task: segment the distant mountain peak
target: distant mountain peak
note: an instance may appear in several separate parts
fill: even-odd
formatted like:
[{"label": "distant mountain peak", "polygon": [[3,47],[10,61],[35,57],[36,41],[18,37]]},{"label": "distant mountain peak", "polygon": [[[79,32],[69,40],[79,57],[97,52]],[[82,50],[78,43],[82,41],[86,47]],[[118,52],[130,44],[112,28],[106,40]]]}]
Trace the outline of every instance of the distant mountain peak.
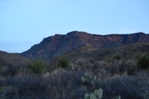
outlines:
[{"label": "distant mountain peak", "polygon": [[69,32],[65,35],[82,35],[89,34],[89,33],[82,31],[70,31],[72,32]]},{"label": "distant mountain peak", "polygon": [[66,33],[68,34],[74,34],[80,32],[78,31],[72,31],[70,32]]},{"label": "distant mountain peak", "polygon": [[90,34],[86,32],[78,31],[72,31],[64,35],[56,34],[53,36],[48,37],[43,39],[43,41],[38,44],[37,44],[32,47],[27,51],[22,53],[22,55],[28,58],[35,59],[42,59],[49,60],[59,56],[67,53],[71,51],[86,45],[91,46],[97,48],[104,48],[117,47],[117,46],[129,44],[139,42],[149,42],[149,35],[142,32],[139,32],[131,34],[116,34],[104,35]]},{"label": "distant mountain peak", "polygon": [[145,33],[143,32],[135,32],[137,33],[132,33],[132,35],[136,35],[134,34],[141,35],[145,35]]}]

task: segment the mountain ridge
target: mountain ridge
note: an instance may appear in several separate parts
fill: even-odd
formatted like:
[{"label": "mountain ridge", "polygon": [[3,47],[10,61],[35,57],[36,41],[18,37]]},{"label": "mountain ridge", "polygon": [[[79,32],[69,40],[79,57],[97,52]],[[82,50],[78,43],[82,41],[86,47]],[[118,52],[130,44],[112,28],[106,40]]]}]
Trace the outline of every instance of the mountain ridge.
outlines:
[{"label": "mountain ridge", "polygon": [[92,34],[85,32],[75,31],[73,31],[66,34],[67,35],[55,34],[54,36],[50,36],[46,38],[43,39],[40,43],[33,46],[28,50],[20,54],[28,58],[33,59],[39,59],[50,60],[59,56],[67,53],[78,48],[83,46],[88,45],[92,46],[96,48],[105,48],[116,47],[122,45],[123,45],[140,42],[149,42],[149,34],[146,34],[142,32],[140,32],[129,34],[114,34],[104,35]]}]

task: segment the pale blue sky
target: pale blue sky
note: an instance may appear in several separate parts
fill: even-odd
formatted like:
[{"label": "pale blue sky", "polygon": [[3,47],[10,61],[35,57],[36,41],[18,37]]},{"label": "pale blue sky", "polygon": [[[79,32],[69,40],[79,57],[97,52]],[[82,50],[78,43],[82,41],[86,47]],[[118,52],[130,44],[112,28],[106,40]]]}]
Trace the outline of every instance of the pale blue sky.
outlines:
[{"label": "pale blue sky", "polygon": [[102,34],[102,35],[114,33],[131,33],[138,32],[143,31],[141,32],[149,33],[149,0],[0,0],[0,50],[11,52],[22,52],[28,50],[31,46],[40,42],[43,38],[57,34],[65,34],[73,30],[84,31],[95,34]]}]

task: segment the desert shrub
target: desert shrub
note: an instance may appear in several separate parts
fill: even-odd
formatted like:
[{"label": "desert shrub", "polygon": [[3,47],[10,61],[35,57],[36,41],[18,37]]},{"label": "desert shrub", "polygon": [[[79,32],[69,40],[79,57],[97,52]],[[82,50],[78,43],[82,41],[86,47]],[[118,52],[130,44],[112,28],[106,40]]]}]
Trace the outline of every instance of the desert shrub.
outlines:
[{"label": "desert shrub", "polygon": [[68,58],[64,57],[63,57],[59,59],[58,62],[58,66],[62,68],[67,68],[69,66],[69,62]]},{"label": "desert shrub", "polygon": [[148,57],[144,55],[145,56],[140,57],[137,62],[138,67],[142,69],[147,69],[149,66],[149,57]]},{"label": "desert shrub", "polygon": [[[3,89],[1,93],[0,92],[0,96],[2,96],[2,99],[48,99],[45,97],[49,97],[50,95],[47,91],[47,84],[44,84],[44,79],[40,77],[36,76],[35,76],[23,75],[25,76],[15,77],[7,77],[3,83],[2,82]],[[47,98],[50,99],[52,98]]]},{"label": "desert shrub", "polygon": [[109,77],[103,80],[103,85],[101,85],[102,90],[103,89],[105,94],[104,95],[105,99],[109,99],[109,97],[121,95],[122,99],[148,99],[149,95],[149,91],[148,87],[149,83],[146,81],[149,81],[149,79],[148,75],[144,74],[140,74],[142,73],[139,74],[135,76],[127,76],[123,75],[121,76],[117,76]]},{"label": "desert shrub", "polygon": [[0,86],[4,86],[2,88],[2,90],[0,93],[0,99],[80,99],[84,94],[81,89],[80,87],[81,83],[80,77],[83,76],[83,72],[81,71],[77,71],[73,72],[69,71],[65,70],[67,71],[61,72],[61,71],[55,74],[52,74],[45,78],[41,76],[31,75],[26,75],[18,77],[8,77],[2,81],[0,80]]},{"label": "desert shrub", "polygon": [[33,73],[37,74],[41,74],[45,69],[45,63],[44,65],[43,61],[38,60],[34,61],[31,65],[30,69]]},{"label": "desert shrub", "polygon": [[27,68],[27,66],[15,66],[8,64],[10,65],[2,66],[1,67],[0,74],[4,76],[16,76],[18,73],[23,71],[24,69],[24,72]]},{"label": "desert shrub", "polygon": [[13,76],[17,74],[19,68],[18,67],[18,66],[7,65],[6,68],[7,68],[5,72],[5,74],[10,75],[8,76]]},{"label": "desert shrub", "polygon": [[90,60],[90,64],[91,62],[93,65],[94,61],[95,60]]},{"label": "desert shrub", "polygon": [[114,56],[115,59],[120,60],[121,58],[121,56],[117,54],[117,55]]},{"label": "desert shrub", "polygon": [[97,83],[95,84],[95,88],[93,90],[89,86],[88,90],[82,90],[81,85],[82,83],[80,78],[84,76],[84,72],[82,71],[73,71],[63,70],[65,71],[60,71],[54,74],[52,74],[45,78],[41,76],[33,75],[25,75],[17,77],[13,76],[9,77],[7,77],[4,79],[0,79],[0,99],[83,99],[85,93],[89,93],[93,92],[97,89],[102,88],[103,90],[103,98],[101,99],[112,99],[112,97],[120,95],[122,99],[148,99],[149,95],[149,87],[148,89],[149,83],[149,73],[147,72],[140,72],[136,75],[130,76],[124,75],[120,75],[110,76],[103,79],[101,83]]},{"label": "desert shrub", "polygon": [[[149,73],[143,73],[139,72],[138,74],[132,76],[128,76],[124,74],[125,75],[116,75],[107,77],[103,79],[101,83],[96,83],[95,87],[94,89],[97,89],[102,88],[104,93],[102,99],[110,99],[112,97],[121,95],[121,98],[124,99],[148,99],[149,95],[149,91],[148,87],[149,85],[148,80],[149,82],[149,76],[148,78]],[[90,89],[92,89],[93,88],[91,88],[86,85],[85,88],[83,85],[83,89],[84,88],[86,93],[90,93],[95,91]]]}]

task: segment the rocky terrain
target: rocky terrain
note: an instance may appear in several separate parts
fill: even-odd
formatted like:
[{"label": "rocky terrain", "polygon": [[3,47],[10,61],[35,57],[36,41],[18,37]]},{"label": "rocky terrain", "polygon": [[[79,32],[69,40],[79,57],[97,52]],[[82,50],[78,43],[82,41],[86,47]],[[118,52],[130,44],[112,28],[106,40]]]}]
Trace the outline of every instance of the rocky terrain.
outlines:
[{"label": "rocky terrain", "polygon": [[61,35],[57,34],[56,35],[45,38],[40,43],[33,46],[28,50],[20,54],[30,59],[39,59],[50,60],[59,56],[65,54],[78,48],[83,46],[90,45],[97,48],[110,48],[119,46],[129,44],[140,42],[141,43],[149,42],[149,35],[141,32],[136,33],[132,34],[118,34],[104,35],[100,35],[90,34],[86,32],[72,31],[74,32],[70,32],[65,35]]}]

